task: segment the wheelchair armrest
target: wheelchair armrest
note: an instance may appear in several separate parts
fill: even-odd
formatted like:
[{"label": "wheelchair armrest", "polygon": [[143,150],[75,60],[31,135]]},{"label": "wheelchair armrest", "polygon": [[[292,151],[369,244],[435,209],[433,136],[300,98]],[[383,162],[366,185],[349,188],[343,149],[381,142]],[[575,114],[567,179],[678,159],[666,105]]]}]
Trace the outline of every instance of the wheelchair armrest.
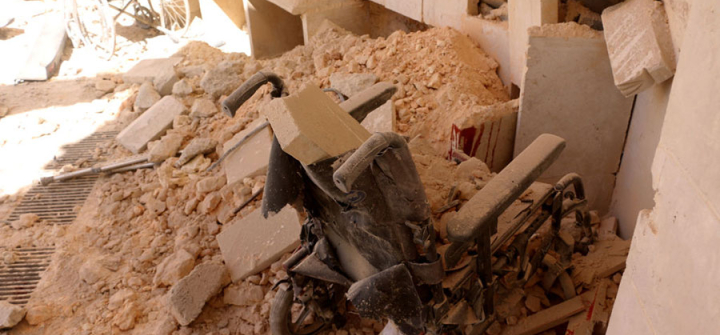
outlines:
[{"label": "wheelchair armrest", "polygon": [[489,182],[460,209],[457,215],[447,224],[448,238],[453,242],[471,242],[479,236],[483,229],[489,229],[488,225],[495,223],[499,215],[505,211],[510,204],[515,200],[557,159],[565,146],[565,140],[552,134],[542,134],[536,139],[507,166]]}]

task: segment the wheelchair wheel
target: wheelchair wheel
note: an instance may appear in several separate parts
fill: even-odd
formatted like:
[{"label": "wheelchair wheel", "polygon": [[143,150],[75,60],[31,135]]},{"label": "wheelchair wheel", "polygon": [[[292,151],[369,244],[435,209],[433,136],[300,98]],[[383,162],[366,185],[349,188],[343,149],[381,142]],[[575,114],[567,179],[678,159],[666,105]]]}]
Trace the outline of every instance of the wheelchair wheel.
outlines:
[{"label": "wheelchair wheel", "polygon": [[160,19],[160,26],[164,28],[175,36],[178,37],[182,37],[187,31],[189,27],[191,19],[191,10],[189,0],[154,0],[153,6],[156,11],[157,9]]},{"label": "wheelchair wheel", "polygon": [[308,324],[303,322],[312,311],[307,307],[303,307],[296,317],[293,316],[293,307],[296,303],[294,297],[292,286],[288,285],[281,285],[278,289],[272,304],[269,318],[272,335],[308,335],[315,334],[324,329],[327,324],[321,320],[317,319]]},{"label": "wheelchair wheel", "polygon": [[73,0],[73,6],[77,20],[77,26],[84,45],[90,47],[103,59],[108,59],[113,56],[115,49],[115,22],[109,8],[107,0]]}]

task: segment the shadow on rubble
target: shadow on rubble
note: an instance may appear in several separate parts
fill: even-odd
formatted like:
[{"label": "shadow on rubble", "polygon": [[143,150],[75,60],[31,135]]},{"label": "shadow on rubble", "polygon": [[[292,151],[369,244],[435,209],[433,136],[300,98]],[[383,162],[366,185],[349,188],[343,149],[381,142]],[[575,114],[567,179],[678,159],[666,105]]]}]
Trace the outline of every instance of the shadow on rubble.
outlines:
[{"label": "shadow on rubble", "polygon": [[5,27],[7,28],[0,28],[0,40],[8,40],[20,35],[26,32],[22,29],[13,28],[9,28]]}]

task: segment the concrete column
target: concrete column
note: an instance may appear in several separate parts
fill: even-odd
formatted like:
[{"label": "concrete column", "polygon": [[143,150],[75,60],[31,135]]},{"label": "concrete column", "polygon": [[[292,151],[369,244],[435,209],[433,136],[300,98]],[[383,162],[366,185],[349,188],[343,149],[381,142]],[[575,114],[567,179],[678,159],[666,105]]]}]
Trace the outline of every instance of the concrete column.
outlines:
[{"label": "concrete column", "polygon": [[250,37],[252,54],[254,58],[259,59],[274,57],[286,52],[299,45],[303,45],[303,26],[300,17],[290,14],[278,6],[266,0],[244,0],[246,15]]}]

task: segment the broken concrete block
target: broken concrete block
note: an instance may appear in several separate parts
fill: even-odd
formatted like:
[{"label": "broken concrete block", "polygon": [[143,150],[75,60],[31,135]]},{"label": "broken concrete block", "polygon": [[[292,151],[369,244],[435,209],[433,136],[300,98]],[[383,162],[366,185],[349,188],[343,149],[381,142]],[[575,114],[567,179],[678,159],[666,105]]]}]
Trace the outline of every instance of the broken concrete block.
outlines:
[{"label": "broken concrete block", "polygon": [[106,93],[112,92],[115,88],[117,84],[113,81],[108,79],[99,79],[95,84],[95,89],[101,92]]},{"label": "broken concrete block", "polygon": [[203,214],[208,214],[218,206],[222,198],[216,191],[207,195],[204,199],[198,206],[198,210]]},{"label": "broken concrete block", "polygon": [[184,249],[181,249],[172,255],[166,258],[157,266],[156,273],[153,279],[153,284],[160,286],[169,286],[173,285],[192,271],[195,264],[195,257]]},{"label": "broken concrete block", "polygon": [[[246,140],[243,144],[228,155],[223,163],[228,185],[242,182],[245,178],[249,178],[265,174],[267,170],[269,162],[273,136],[271,128],[268,126],[258,132]],[[250,124],[242,131],[237,134],[223,145],[223,152],[226,152],[252,131],[265,122],[264,118],[260,118]]]},{"label": "broken concrete block", "polygon": [[309,165],[324,159],[336,156],[357,148],[370,137],[370,133],[346,112],[341,108],[326,94],[316,87],[307,85],[297,93],[281,99],[274,99],[267,106],[265,113],[283,150],[304,164]]},{"label": "broken concrete block", "polygon": [[620,162],[633,101],[623,96],[615,87],[609,60],[602,33],[572,22],[529,28],[528,66],[523,82],[514,154],[518,154],[542,133],[554,134],[565,139],[567,146],[557,161],[546,170],[539,181],[554,183],[566,173],[575,172],[582,175],[590,208],[598,209],[603,214],[608,208],[614,185],[614,179]]},{"label": "broken concrete block", "polygon": [[195,138],[183,149],[181,155],[174,165],[179,168],[187,163],[194,158],[199,155],[203,155],[215,151],[217,144],[218,144],[216,140],[209,138]]},{"label": "broken concrete block", "polygon": [[177,154],[182,143],[184,136],[177,134],[168,134],[164,136],[150,149],[148,159],[151,162],[158,163],[162,162],[168,158],[173,157]]},{"label": "broken concrete block", "polygon": [[215,97],[218,97],[222,95],[228,95],[242,84],[243,79],[242,75],[244,63],[239,61],[224,61],[219,63],[216,67],[207,72],[203,77],[199,85],[204,89],[206,93],[210,94]]},{"label": "broken concrete block", "polygon": [[175,98],[171,96],[166,96],[159,101],[135,120],[117,135],[116,140],[122,145],[133,153],[137,154],[146,148],[147,143],[158,138],[163,135],[168,128],[170,128],[175,117],[187,112],[185,106]]},{"label": "broken concrete block", "polygon": [[211,117],[219,111],[215,105],[212,100],[203,98],[199,98],[201,99],[196,99],[193,103],[189,116],[192,118],[202,118]]},{"label": "broken concrete block", "polygon": [[371,133],[380,132],[395,132],[396,117],[394,101],[390,100],[384,104],[368,114],[360,124]]},{"label": "broken concrete block", "polygon": [[185,79],[183,79],[173,84],[172,90],[172,94],[174,95],[181,96],[186,96],[192,93],[193,92],[193,88],[191,84]]},{"label": "broken concrete block", "polygon": [[278,260],[282,255],[295,249],[299,244],[301,226],[297,211],[288,205],[276,214],[270,213],[267,219],[263,217],[261,209],[256,210],[245,217],[234,220],[217,235],[217,239],[224,261],[230,272],[233,281],[237,281],[259,272]]},{"label": "broken concrete block", "polygon": [[657,83],[663,82],[674,75],[676,63],[672,41],[664,7],[662,2],[651,0],[629,0],[603,10],[602,18],[605,38],[613,72],[615,84],[625,96],[632,96],[644,90]]},{"label": "broken concrete block", "polygon": [[144,112],[151,107],[161,99],[160,95],[155,89],[153,85],[149,82],[144,82],[140,87],[137,94],[134,104],[134,111],[140,113]]},{"label": "broken concrete block", "polygon": [[348,97],[350,97],[370,87],[377,82],[378,78],[373,74],[369,73],[365,74],[341,74],[335,73],[330,76],[331,87],[335,88]]},{"label": "broken concrete block", "polygon": [[22,320],[26,313],[25,309],[20,306],[14,305],[4,300],[0,302],[0,329],[6,328],[10,328],[14,326]]},{"label": "broken concrete block", "polygon": [[528,46],[528,28],[558,22],[558,12],[559,0],[540,0],[536,1],[522,0],[508,0],[509,31],[511,78],[512,83],[521,86],[526,66],[526,57]]},{"label": "broken concrete block", "polygon": [[173,86],[179,79],[175,73],[174,66],[182,61],[182,57],[171,57],[160,59],[147,59],[141,61],[123,75],[123,82],[132,84],[134,83],[141,84],[145,82],[152,82],[159,93],[164,96],[170,94]]},{"label": "broken concrete block", "polygon": [[196,190],[197,194],[204,194],[219,190],[226,184],[226,177],[221,175],[222,176],[207,177],[199,181],[196,185]]},{"label": "broken concrete block", "polygon": [[185,326],[189,325],[201,312],[205,304],[210,298],[214,296],[230,281],[225,266],[218,264],[206,264],[199,265],[187,276],[174,285],[168,294],[168,300],[170,311],[180,325]]},{"label": "broken concrete block", "polygon": [[450,157],[456,157],[459,153],[480,159],[494,172],[499,172],[512,160],[514,147],[519,101],[515,99],[510,101],[476,108],[462,118],[453,123],[450,142]]}]

